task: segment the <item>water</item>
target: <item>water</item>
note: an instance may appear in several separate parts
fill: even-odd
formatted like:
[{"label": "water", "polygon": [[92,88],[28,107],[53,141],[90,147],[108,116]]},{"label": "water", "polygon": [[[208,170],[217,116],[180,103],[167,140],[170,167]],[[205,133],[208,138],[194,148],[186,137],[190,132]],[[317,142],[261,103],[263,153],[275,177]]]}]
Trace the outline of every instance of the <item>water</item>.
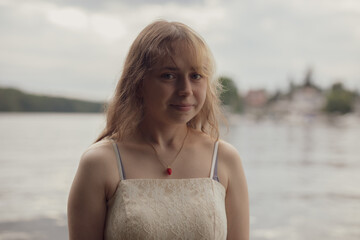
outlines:
[{"label": "water", "polygon": [[311,123],[306,125],[295,125],[288,123],[263,122],[257,123],[244,120],[237,125],[231,126],[231,135],[227,138],[239,151],[243,159],[249,186],[251,209],[251,229],[252,239],[360,239],[360,149],[360,124],[344,127],[338,127],[318,122]]},{"label": "water", "polygon": [[[302,125],[273,121],[254,122],[245,118],[239,118],[231,124],[229,134],[223,137],[238,149],[245,169],[249,188],[251,219],[251,239],[259,240],[272,239],[286,240],[309,239],[344,239],[351,240],[360,239],[360,123],[347,126],[336,126],[318,122]],[[47,114],[0,114],[0,239],[66,239],[66,205],[68,193],[82,152],[92,143],[104,125],[104,117],[100,114]]]}]

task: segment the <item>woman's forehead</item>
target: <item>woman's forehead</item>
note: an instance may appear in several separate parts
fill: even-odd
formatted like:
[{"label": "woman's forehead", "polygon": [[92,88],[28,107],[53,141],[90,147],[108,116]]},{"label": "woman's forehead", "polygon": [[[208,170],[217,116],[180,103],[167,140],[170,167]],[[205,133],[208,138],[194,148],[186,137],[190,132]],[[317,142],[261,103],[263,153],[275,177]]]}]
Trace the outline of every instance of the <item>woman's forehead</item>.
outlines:
[{"label": "woman's forehead", "polygon": [[184,68],[190,68],[194,70],[199,68],[201,67],[201,63],[199,63],[192,58],[186,54],[175,54],[177,55],[166,56],[161,59],[151,67],[151,70],[178,70]]},{"label": "woman's forehead", "polygon": [[176,68],[182,65],[185,65],[190,66],[195,69],[202,68],[200,67],[204,65],[205,59],[199,51],[194,51],[194,49],[187,47],[179,45],[174,47],[163,56],[158,59],[155,64],[151,67],[152,69],[167,68]]}]

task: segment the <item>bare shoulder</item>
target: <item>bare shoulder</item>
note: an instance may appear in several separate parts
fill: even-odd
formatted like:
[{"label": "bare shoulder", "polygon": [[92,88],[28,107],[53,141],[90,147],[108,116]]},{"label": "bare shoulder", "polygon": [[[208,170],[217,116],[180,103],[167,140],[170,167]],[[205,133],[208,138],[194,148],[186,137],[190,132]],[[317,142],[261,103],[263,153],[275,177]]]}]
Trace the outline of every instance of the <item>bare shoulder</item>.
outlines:
[{"label": "bare shoulder", "polygon": [[214,145],[215,139],[211,138],[209,135],[198,130],[192,129],[191,130],[193,134],[193,138],[189,138],[188,140],[189,140],[188,142],[190,145],[198,147],[200,145],[202,148],[207,149],[212,149]]},{"label": "bare shoulder", "polygon": [[106,202],[114,191],[114,182],[116,185],[116,172],[112,165],[116,165],[116,161],[113,161],[115,157],[112,152],[112,145],[110,141],[105,140],[92,145],[85,151],[80,160],[80,163],[71,188],[68,200],[68,222],[70,239],[103,239],[103,229],[106,213]]},{"label": "bare shoulder", "polygon": [[220,141],[219,146],[219,151],[218,155],[219,159],[219,164],[222,164],[223,168],[222,172],[227,181],[226,184],[226,197],[225,202],[228,227],[228,232],[227,239],[249,239],[249,206],[247,184],[245,175],[240,157],[238,151],[230,144],[224,141]]},{"label": "bare shoulder", "polygon": [[116,157],[114,149],[111,140],[103,140],[93,144],[83,153],[81,157],[78,171],[79,171],[89,178],[103,184],[106,189],[106,192],[109,193],[118,180],[117,169]]},{"label": "bare shoulder", "polygon": [[232,145],[223,140],[219,140],[219,146],[218,155],[221,160],[225,165],[231,169],[232,168],[241,165],[241,161],[240,156],[236,148]]},{"label": "bare shoulder", "polygon": [[82,160],[86,161],[90,161],[90,162],[99,160],[100,159],[105,159],[107,156],[112,154],[113,150],[112,142],[109,140],[103,140],[90,145],[85,151],[82,156]]},{"label": "bare shoulder", "polygon": [[224,185],[227,190],[228,190],[232,183],[236,182],[243,181],[244,177],[244,171],[242,166],[242,162],[239,154],[236,148],[230,144],[223,140],[219,140],[218,155],[218,173],[220,180]]},{"label": "bare shoulder", "polygon": [[85,150],[81,157],[80,164],[80,166],[94,167],[95,168],[101,167],[105,167],[108,165],[113,165],[114,159],[116,157],[112,143],[110,140],[102,140],[91,145]]}]

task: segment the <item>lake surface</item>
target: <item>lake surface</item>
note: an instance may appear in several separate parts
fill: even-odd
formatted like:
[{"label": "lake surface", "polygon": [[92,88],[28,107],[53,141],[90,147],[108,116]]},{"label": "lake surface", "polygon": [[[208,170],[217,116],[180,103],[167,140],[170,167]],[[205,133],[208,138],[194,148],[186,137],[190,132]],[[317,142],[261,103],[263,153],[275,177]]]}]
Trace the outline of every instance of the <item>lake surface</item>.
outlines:
[{"label": "lake surface", "polygon": [[[232,118],[228,134],[223,137],[237,148],[241,156],[248,181],[251,217],[251,239],[260,240],[270,239],[285,240],[320,239],[333,240],[337,239],[356,240],[360,239],[360,118],[356,124],[338,125],[328,124],[321,121],[315,121],[305,124],[297,124],[272,120],[262,121],[254,121],[241,116]],[[81,154],[94,140],[104,125],[104,116],[100,114],[4,114],[0,115],[0,240],[19,239],[67,239],[66,218],[66,205],[68,194]]]}]

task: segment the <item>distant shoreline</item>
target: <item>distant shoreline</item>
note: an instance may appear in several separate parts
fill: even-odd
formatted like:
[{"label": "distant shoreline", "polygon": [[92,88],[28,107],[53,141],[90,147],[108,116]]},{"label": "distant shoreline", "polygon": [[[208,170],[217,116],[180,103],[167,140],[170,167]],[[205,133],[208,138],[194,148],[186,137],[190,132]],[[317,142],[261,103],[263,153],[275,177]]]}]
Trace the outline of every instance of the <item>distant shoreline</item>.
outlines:
[{"label": "distant shoreline", "polygon": [[59,115],[63,114],[70,115],[101,115],[106,113],[104,112],[53,112],[49,111],[49,112],[42,111],[36,112],[38,111],[0,111],[0,115],[32,115],[30,114],[37,115]]},{"label": "distant shoreline", "polygon": [[0,112],[50,112],[73,113],[99,113],[103,112],[106,105],[107,104],[103,102],[99,102],[89,101],[71,98],[49,96],[43,95],[31,94],[20,90],[15,88],[4,88],[0,87]]}]

